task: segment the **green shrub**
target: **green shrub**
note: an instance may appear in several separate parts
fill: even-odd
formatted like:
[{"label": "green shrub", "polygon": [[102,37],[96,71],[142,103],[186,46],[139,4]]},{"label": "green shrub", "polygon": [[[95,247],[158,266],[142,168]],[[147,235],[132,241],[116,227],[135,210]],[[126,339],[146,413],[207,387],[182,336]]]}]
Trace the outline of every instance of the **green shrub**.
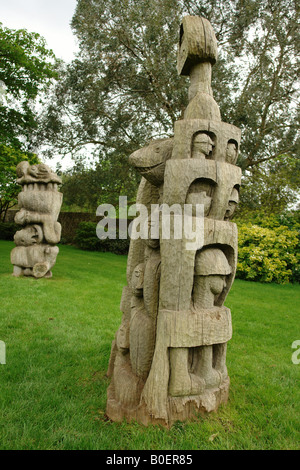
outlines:
[{"label": "green shrub", "polygon": [[6,240],[13,241],[16,231],[20,230],[20,226],[19,226],[13,222],[0,222],[0,239],[2,240]]},{"label": "green shrub", "polygon": [[263,227],[256,225],[239,224],[239,248],[237,270],[236,276],[241,279],[265,282],[274,282],[278,283],[295,282],[299,282],[300,278],[300,274],[299,263],[300,259],[299,244],[299,232],[296,230],[291,230],[285,226],[275,226],[272,228]]},{"label": "green shrub", "polygon": [[92,251],[110,252],[112,253],[126,255],[128,252],[130,240],[128,239],[119,239],[118,236],[115,240],[113,239],[107,239],[101,240],[97,237],[96,232],[96,228],[97,224],[92,222],[81,222],[78,227],[76,231],[75,239],[75,243],[80,249]]},{"label": "green shrub", "polygon": [[282,214],[278,214],[266,215],[259,212],[247,215],[245,219],[237,216],[234,221],[238,224],[249,224],[272,229],[275,227],[284,226],[289,229],[292,230],[300,231],[300,211],[290,211]]}]

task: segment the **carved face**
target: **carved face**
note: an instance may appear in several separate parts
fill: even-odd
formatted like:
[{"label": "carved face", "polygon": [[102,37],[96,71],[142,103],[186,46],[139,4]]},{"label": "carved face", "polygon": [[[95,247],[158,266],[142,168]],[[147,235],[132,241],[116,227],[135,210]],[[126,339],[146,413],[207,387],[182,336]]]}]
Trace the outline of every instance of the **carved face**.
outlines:
[{"label": "carved face", "polygon": [[237,147],[235,143],[233,142],[228,142],[226,152],[226,161],[229,163],[235,164],[237,157]]},{"label": "carved face", "polygon": [[123,354],[127,354],[129,347],[129,331],[128,324],[126,324],[122,323],[116,334],[116,341],[118,350]]},{"label": "carved face", "polygon": [[228,220],[232,218],[237,206],[237,203],[233,201],[229,201],[227,210],[226,211],[225,216],[225,220]]},{"label": "carved face", "polygon": [[211,206],[212,200],[213,184],[207,181],[203,180],[197,180],[192,183],[189,189],[186,200],[186,204],[192,204],[192,215],[195,216],[197,215],[196,210],[196,204],[203,205],[204,216],[208,216]]},{"label": "carved face", "polygon": [[33,245],[37,243],[41,243],[41,242],[43,238],[43,233],[42,228],[38,225],[31,225],[19,231],[17,231],[14,237],[14,240],[17,246],[28,246]]},{"label": "carved face", "polygon": [[143,294],[144,273],[144,264],[142,263],[138,265],[137,265],[133,272],[132,276],[131,283],[133,294],[137,296],[137,297],[141,297]]},{"label": "carved face", "polygon": [[211,139],[208,134],[202,132],[197,134],[196,134],[193,140],[192,149],[192,158],[206,158],[211,156],[214,145],[212,140]]},{"label": "carved face", "polygon": [[237,189],[235,188],[233,188],[228,204],[224,219],[225,220],[230,220],[232,217],[236,209],[237,205],[239,201],[239,194]]}]

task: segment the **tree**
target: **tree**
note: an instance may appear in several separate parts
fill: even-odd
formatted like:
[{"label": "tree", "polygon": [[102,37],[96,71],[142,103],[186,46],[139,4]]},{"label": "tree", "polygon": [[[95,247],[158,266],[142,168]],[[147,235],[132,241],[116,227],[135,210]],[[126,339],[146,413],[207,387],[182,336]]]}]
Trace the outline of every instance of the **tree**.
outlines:
[{"label": "tree", "polygon": [[35,154],[24,153],[17,149],[13,149],[12,147],[6,146],[0,143],[0,221],[4,222],[7,211],[17,204],[17,197],[21,188],[16,182],[17,177],[16,172],[16,166],[22,161],[26,160],[32,165],[40,162]]},{"label": "tree", "polygon": [[212,23],[219,45],[219,59],[213,70],[213,88],[215,97],[220,106],[223,119],[242,128],[242,141],[239,165],[253,176],[258,169],[267,174],[275,161],[284,155],[296,160],[298,140],[297,78],[299,70],[298,48],[299,40],[297,26],[299,11],[296,1],[290,0],[172,0],[79,0],[72,22],[72,28],[78,39],[80,50],[77,59],[60,69],[61,79],[54,92],[55,98],[48,108],[45,118],[43,137],[61,153],[76,153],[88,144],[92,145],[92,152],[101,166],[108,160],[112,169],[115,162],[122,161],[125,170],[122,176],[125,188],[130,175],[126,156],[152,138],[170,136],[173,131],[173,125],[187,105],[187,79],[177,76],[176,59],[179,26],[182,16],[189,14],[204,16]]},{"label": "tree", "polygon": [[[101,163],[97,162],[94,168],[87,168],[79,159],[72,168],[61,174],[63,183],[61,189],[64,195],[63,207],[73,211],[83,209],[94,213],[100,203],[109,203],[117,206],[119,202],[117,197],[121,194],[126,195],[129,203],[135,200],[138,176],[135,171],[131,168],[124,167],[123,161],[119,160],[118,162],[107,159]],[[128,179],[128,171],[131,175]],[[117,172],[118,177],[114,176]]]},{"label": "tree", "polygon": [[299,189],[300,185],[300,160],[287,155],[284,155],[253,168],[251,172],[245,170],[243,181],[243,189],[241,193],[241,202],[238,208],[237,214],[238,218],[248,219],[255,214],[262,216],[279,215],[284,213],[287,207],[294,207],[298,200]]},{"label": "tree", "polygon": [[38,33],[30,33],[25,30],[12,30],[5,27],[0,22],[0,81],[1,85],[0,106],[0,143],[25,152],[30,152],[37,147],[36,133],[38,125],[38,114],[34,107],[37,96],[49,86],[52,78],[57,76],[53,66],[54,55],[52,51],[47,49],[43,38]]},{"label": "tree", "polygon": [[52,78],[58,77],[53,67],[54,53],[46,48],[44,39],[36,33],[30,33],[25,30],[13,30],[6,28],[0,22],[0,220],[4,221],[7,210],[15,205],[20,188],[16,183],[16,165],[25,159],[31,164],[40,162],[35,153],[39,145],[37,138],[37,133],[39,117],[35,107],[37,97],[49,87]]}]

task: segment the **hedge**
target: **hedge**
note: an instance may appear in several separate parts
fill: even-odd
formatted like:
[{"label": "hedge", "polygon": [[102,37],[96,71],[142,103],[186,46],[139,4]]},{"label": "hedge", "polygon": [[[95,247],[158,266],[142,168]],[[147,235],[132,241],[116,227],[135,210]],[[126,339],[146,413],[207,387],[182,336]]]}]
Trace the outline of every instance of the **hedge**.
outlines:
[{"label": "hedge", "polygon": [[21,227],[13,222],[0,222],[0,239],[2,240],[6,240],[13,241],[16,231],[20,230]]},{"label": "hedge", "polygon": [[81,222],[78,227],[76,231],[75,239],[75,243],[80,249],[92,251],[111,252],[116,254],[120,254],[124,255],[128,254],[130,239],[119,239],[118,237],[115,239],[105,239],[101,240],[97,237],[96,232],[96,228],[97,224],[90,222]]}]

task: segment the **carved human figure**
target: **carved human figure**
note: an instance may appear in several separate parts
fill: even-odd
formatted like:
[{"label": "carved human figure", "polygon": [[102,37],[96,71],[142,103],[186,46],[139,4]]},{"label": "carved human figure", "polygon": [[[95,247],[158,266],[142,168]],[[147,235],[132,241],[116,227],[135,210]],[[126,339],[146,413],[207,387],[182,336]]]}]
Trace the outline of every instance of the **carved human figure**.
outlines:
[{"label": "carved human figure", "polygon": [[[170,348],[170,365],[171,371],[169,389],[169,393],[173,396],[196,395],[200,394],[206,388],[218,387],[225,376],[224,368],[225,362],[226,350],[223,346],[215,345],[199,345],[199,347],[193,348]],[[216,307],[219,297],[226,285],[226,276],[231,275],[231,268],[223,251],[218,248],[213,248],[209,247],[204,249],[196,254],[195,262],[193,295],[192,297],[193,307],[196,311],[201,310],[205,310],[208,316],[210,310]]]},{"label": "carved human figure", "polygon": [[153,252],[148,248],[150,252],[145,259],[145,263],[139,264],[133,271],[131,284],[133,295],[131,302],[130,327],[129,337],[130,349],[130,360],[132,369],[136,375],[144,380],[146,379],[150,369],[155,345],[157,308],[158,308],[160,267],[160,257],[157,252]]},{"label": "carved human figure", "polygon": [[192,297],[193,305],[196,310],[199,308],[211,308],[217,305],[219,295],[221,294],[226,285],[226,276],[231,274],[232,270],[224,253],[220,248],[212,247],[207,247],[197,252],[195,259],[193,296]]}]

